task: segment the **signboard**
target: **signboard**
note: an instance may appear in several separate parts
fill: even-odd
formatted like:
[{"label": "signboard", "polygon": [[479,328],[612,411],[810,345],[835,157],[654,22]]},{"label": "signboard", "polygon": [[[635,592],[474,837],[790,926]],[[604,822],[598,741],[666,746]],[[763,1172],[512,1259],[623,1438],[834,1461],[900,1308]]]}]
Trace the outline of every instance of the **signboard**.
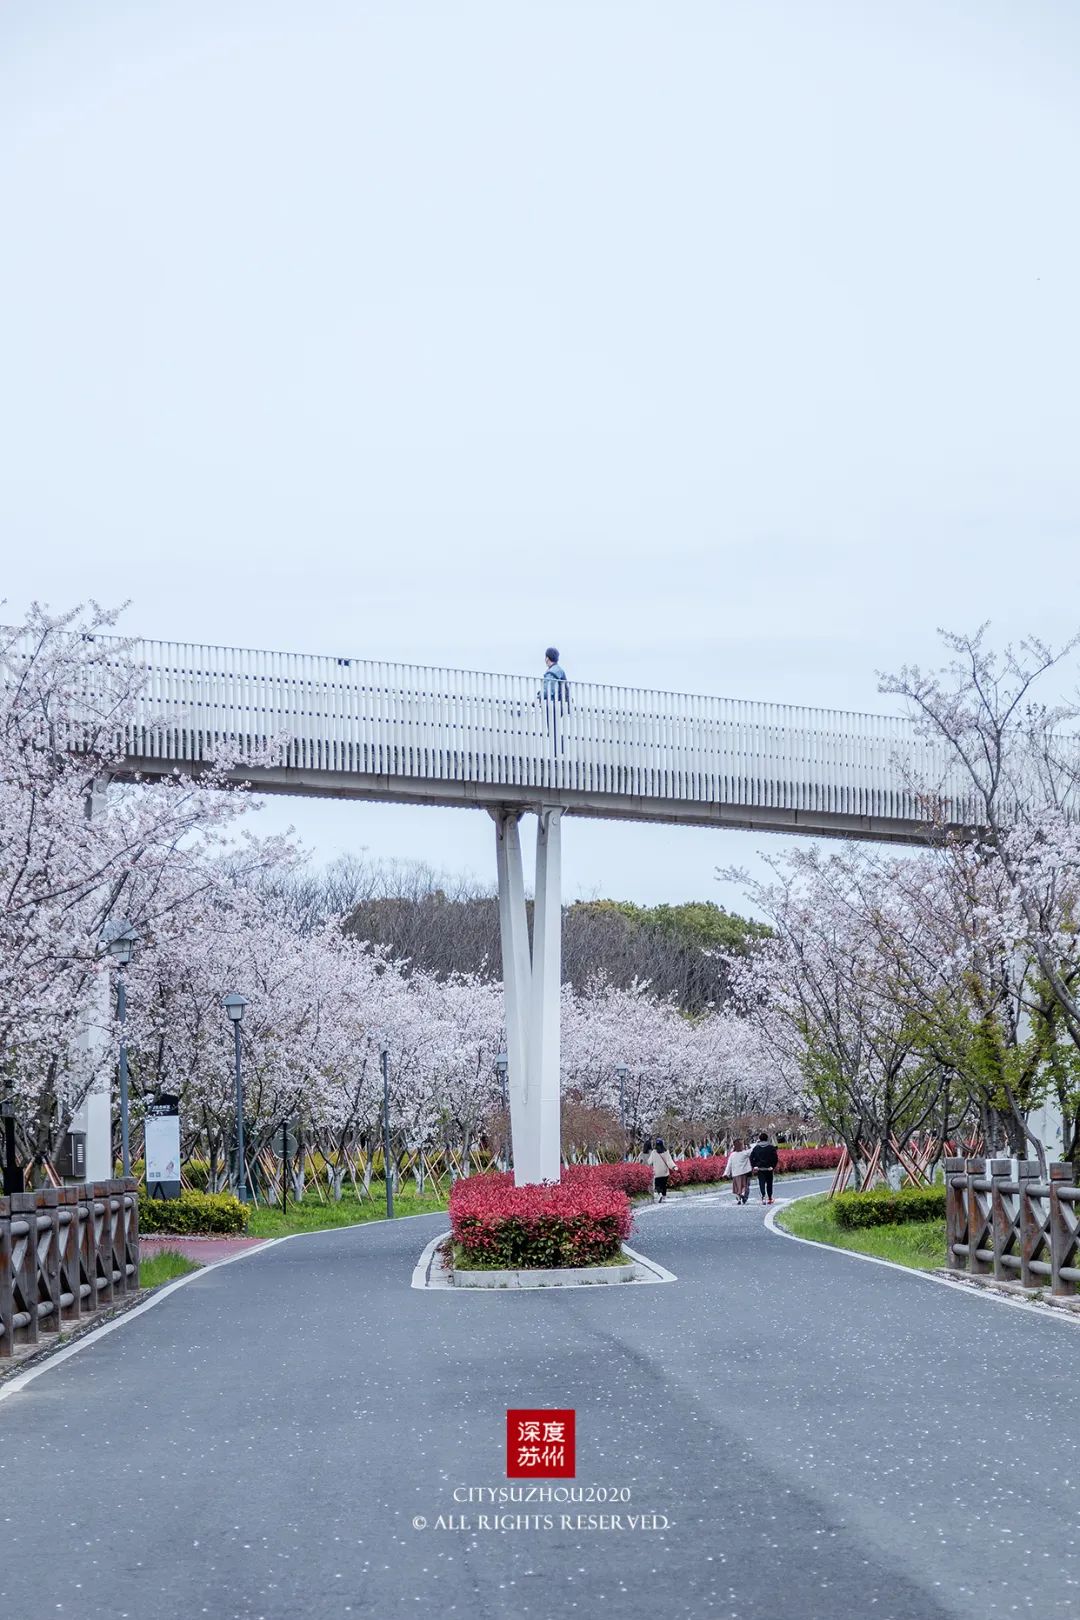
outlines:
[{"label": "signboard", "polygon": [[148,1194],[152,1197],[167,1199],[179,1197],[181,1192],[180,1169],[180,1123],[178,1110],[179,1098],[173,1095],[159,1094],[148,1106],[144,1124],[145,1136],[145,1171]]}]

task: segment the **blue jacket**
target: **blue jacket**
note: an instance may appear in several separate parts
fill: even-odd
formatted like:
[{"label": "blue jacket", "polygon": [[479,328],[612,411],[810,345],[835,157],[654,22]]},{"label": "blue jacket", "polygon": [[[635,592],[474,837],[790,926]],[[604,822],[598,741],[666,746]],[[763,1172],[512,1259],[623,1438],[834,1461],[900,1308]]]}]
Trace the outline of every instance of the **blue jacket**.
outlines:
[{"label": "blue jacket", "polygon": [[550,701],[565,701],[567,694],[567,678],[560,664],[554,664],[545,671],[543,678],[543,696]]}]

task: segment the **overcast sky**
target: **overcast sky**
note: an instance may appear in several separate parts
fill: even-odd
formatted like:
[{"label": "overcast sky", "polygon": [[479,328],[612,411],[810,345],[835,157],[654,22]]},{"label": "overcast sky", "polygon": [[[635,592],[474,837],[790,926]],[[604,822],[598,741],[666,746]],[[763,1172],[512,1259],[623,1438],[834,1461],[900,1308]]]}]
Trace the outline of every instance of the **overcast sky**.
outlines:
[{"label": "overcast sky", "polygon": [[[1078,412],[1080,9],[1070,0],[565,0],[304,0],[8,0],[0,12],[0,518],[9,616],[31,601],[133,600],[124,626],[150,636],[537,673],[553,640],[572,676],[727,695],[883,710],[874,670],[934,657],[936,625],[1063,638],[1080,621]],[[565,835],[567,893],[739,902],[712,870],[771,846],[765,836],[571,821]],[[263,826],[294,825],[323,856],[354,847],[493,876],[492,825],[479,813],[290,801],[270,805]]]}]

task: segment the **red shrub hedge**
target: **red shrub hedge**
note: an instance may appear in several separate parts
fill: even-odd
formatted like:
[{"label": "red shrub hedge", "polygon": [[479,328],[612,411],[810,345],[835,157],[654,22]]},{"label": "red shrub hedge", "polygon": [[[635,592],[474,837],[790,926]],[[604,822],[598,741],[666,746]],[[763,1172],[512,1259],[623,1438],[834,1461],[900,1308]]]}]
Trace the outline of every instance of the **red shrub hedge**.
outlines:
[{"label": "red shrub hedge", "polygon": [[627,1194],[592,1178],[576,1176],[555,1184],[514,1187],[510,1175],[499,1173],[458,1179],[451,1193],[449,1209],[453,1238],[473,1261],[499,1269],[585,1266],[611,1257],[631,1231],[632,1217]]},{"label": "red shrub hedge", "polygon": [[790,1173],[818,1169],[834,1169],[840,1162],[843,1150],[838,1147],[829,1147],[793,1149],[780,1149],[779,1154],[779,1169],[781,1173]]},{"label": "red shrub hedge", "polygon": [[719,1155],[676,1160],[674,1170],[669,1179],[669,1188],[675,1188],[690,1185],[716,1183],[725,1176],[726,1156]]},{"label": "red shrub hedge", "polygon": [[621,1162],[608,1164],[586,1165],[573,1165],[565,1167],[562,1174],[562,1183],[599,1185],[618,1189],[632,1197],[650,1193],[652,1188],[652,1171],[646,1163]]}]

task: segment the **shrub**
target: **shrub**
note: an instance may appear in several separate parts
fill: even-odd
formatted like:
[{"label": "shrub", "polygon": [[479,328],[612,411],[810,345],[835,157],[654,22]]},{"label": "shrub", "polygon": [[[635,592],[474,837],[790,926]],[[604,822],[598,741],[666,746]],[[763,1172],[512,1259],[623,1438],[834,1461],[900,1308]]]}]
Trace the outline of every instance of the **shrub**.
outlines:
[{"label": "shrub", "polygon": [[515,1187],[505,1173],[470,1176],[457,1181],[451,1193],[449,1211],[453,1238],[472,1261],[497,1269],[587,1266],[612,1257],[631,1230],[632,1216],[626,1193],[594,1177],[571,1176],[559,1183]]},{"label": "shrub", "polygon": [[621,1162],[608,1164],[588,1165],[574,1165],[563,1168],[562,1184],[579,1185],[597,1185],[620,1190],[630,1197],[648,1194],[652,1188],[652,1173],[648,1164],[631,1162]]},{"label": "shrub", "polygon": [[184,1191],[177,1200],[150,1199],[144,1188],[139,1188],[139,1214],[140,1232],[148,1233],[161,1232],[180,1235],[203,1234],[237,1234],[246,1231],[250,1209],[230,1193],[207,1194],[197,1191]]},{"label": "shrub", "polygon": [[779,1172],[790,1173],[819,1169],[834,1169],[839,1165],[843,1150],[838,1147],[829,1147],[786,1149],[779,1150]]},{"label": "shrub", "polygon": [[929,1188],[909,1188],[894,1192],[886,1189],[863,1192],[847,1192],[837,1195],[832,1201],[837,1225],[850,1229],[945,1218],[945,1188],[941,1186]]},{"label": "shrub", "polygon": [[669,1187],[674,1188],[682,1186],[715,1183],[724,1178],[726,1171],[726,1156],[711,1156],[703,1158],[698,1156],[689,1159],[677,1160],[673,1171],[669,1179]]}]

